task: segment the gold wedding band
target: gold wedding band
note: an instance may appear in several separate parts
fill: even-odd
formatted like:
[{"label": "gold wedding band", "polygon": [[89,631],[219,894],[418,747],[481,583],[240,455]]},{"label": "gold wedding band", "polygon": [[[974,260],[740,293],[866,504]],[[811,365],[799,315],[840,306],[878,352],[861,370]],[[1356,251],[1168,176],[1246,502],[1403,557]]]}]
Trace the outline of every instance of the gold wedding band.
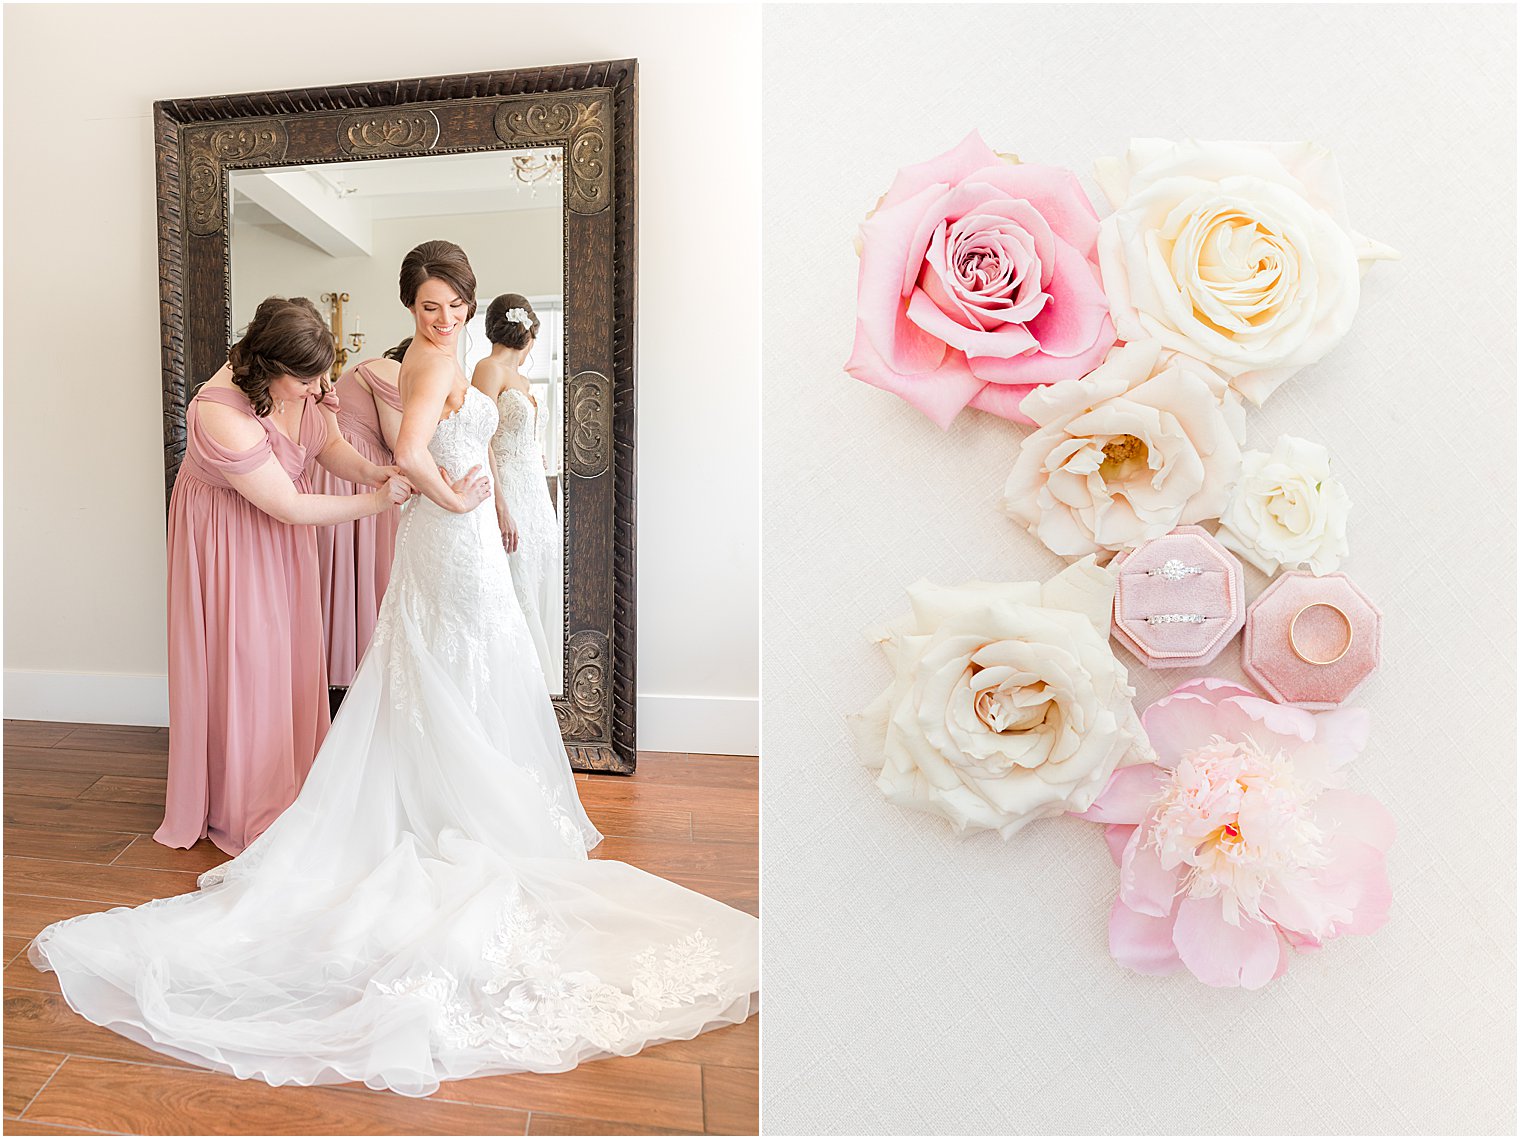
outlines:
[{"label": "gold wedding band", "polygon": [[[1308,664],[1320,666],[1333,664],[1345,656],[1351,646],[1354,636],[1354,628],[1348,615],[1338,607],[1328,602],[1313,602],[1299,609],[1291,621],[1288,638],[1291,650],[1301,660]],[[1337,654],[1327,660],[1316,659],[1306,654],[1300,647],[1296,639],[1296,628],[1299,618],[1308,611],[1318,607],[1330,609],[1340,616],[1346,627],[1346,641]]]}]

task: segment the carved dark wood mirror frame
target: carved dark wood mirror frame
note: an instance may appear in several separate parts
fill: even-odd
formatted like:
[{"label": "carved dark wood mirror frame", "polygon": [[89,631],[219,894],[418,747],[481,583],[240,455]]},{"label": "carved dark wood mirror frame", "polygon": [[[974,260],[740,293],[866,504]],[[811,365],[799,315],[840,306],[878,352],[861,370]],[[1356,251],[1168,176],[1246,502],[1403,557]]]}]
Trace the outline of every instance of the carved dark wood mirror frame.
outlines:
[{"label": "carved dark wood mirror frame", "polygon": [[629,773],[635,765],[635,443],[637,62],[625,60],[330,87],[160,101],[155,108],[166,496],[184,455],[186,401],[224,363],[230,342],[229,170],[559,145],[565,154],[564,200],[565,384],[565,551],[565,694],[553,700],[573,766],[581,770]]}]

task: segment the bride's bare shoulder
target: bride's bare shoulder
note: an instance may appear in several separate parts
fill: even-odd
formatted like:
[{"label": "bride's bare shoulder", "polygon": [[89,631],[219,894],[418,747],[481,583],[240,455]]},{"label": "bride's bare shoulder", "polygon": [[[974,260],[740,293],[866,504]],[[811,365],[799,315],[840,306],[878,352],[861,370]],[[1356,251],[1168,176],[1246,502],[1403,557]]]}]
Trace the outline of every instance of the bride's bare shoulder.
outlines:
[{"label": "bride's bare shoulder", "polygon": [[494,400],[504,388],[504,376],[502,370],[489,356],[476,363],[471,379],[472,385]]},{"label": "bride's bare shoulder", "polygon": [[396,382],[404,399],[423,394],[435,395],[439,393],[446,394],[452,390],[457,374],[457,367],[452,359],[439,353],[414,353],[409,351],[403,361]]}]

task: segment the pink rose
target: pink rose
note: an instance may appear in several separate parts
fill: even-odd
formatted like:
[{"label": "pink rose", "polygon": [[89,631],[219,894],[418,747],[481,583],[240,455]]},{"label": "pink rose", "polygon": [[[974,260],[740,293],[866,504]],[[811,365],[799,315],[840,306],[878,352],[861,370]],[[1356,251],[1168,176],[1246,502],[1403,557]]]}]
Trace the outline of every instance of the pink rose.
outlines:
[{"label": "pink rose", "polygon": [[1121,768],[1083,818],[1106,825],[1110,851],[1120,868],[1119,892],[1110,916],[1110,949],[1117,961],[1138,973],[1163,974],[1185,968],[1209,986],[1259,988],[1287,970],[1290,948],[1306,952],[1342,935],[1372,933],[1385,922],[1391,898],[1384,858],[1394,838],[1394,822],[1385,807],[1372,798],[1344,790],[1344,769],[1368,740],[1368,716],[1358,708],[1315,713],[1263,699],[1227,680],[1199,679],[1185,683],[1147,709],[1141,719],[1158,757],[1156,764]]},{"label": "pink rose", "polygon": [[846,370],[856,378],[897,394],[945,428],[966,405],[1026,424],[1018,404],[1036,387],[1082,377],[1100,362],[1116,338],[1096,262],[1097,215],[1073,173],[1059,168],[1022,164],[999,157],[974,130],[959,146],[929,162],[905,168],[861,228],[856,341]]}]

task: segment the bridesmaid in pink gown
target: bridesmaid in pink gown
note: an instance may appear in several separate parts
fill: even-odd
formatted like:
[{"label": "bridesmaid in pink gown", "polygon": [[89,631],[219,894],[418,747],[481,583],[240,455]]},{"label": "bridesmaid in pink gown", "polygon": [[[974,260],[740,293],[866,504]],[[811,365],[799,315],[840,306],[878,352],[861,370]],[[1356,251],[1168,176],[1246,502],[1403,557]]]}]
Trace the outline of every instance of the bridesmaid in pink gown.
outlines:
[{"label": "bridesmaid in pink gown", "polygon": [[[409,497],[411,487],[396,471],[364,460],[340,437],[333,413],[319,404],[335,352],[326,324],[308,299],[265,299],[225,366],[203,385],[186,410],[187,449],[172,492],[168,524],[168,598],[170,741],[166,814],[154,839],[170,847],[189,847],[208,835],[224,852],[237,855],[295,799],[329,725],[314,527],[381,513]],[[312,465],[318,461],[353,481],[381,487],[371,492],[340,497],[310,494]]]},{"label": "bridesmaid in pink gown", "polygon": [[[379,514],[318,529],[317,536],[322,612],[326,638],[328,685],[348,687],[373,634],[379,608],[389,581],[400,517],[400,507],[393,507]],[[380,467],[394,466],[392,444],[400,425],[402,404],[396,383],[408,339],[379,358],[364,361],[345,371],[336,382],[338,430],[361,456]],[[318,494],[350,495],[358,489],[349,481],[321,467],[313,476],[313,490]]]}]

